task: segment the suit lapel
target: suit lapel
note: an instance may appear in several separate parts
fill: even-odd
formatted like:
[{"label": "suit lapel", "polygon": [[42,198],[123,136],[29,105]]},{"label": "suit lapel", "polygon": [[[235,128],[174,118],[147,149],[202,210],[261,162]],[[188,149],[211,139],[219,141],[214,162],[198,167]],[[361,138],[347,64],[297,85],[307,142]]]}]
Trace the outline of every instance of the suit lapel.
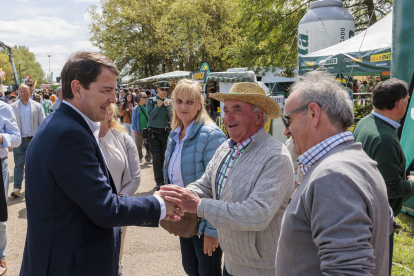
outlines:
[{"label": "suit lapel", "polygon": [[[91,130],[89,126],[79,113],[74,110],[73,108],[62,102],[59,107],[56,111],[57,112],[61,112],[70,117],[82,126],[88,133],[91,137],[95,146],[99,149],[99,145],[97,144],[96,139]],[[97,150],[98,159],[100,163],[101,168],[108,180],[110,186],[111,186],[113,193],[117,194],[116,188],[114,184],[113,180],[108,168],[107,167],[105,160],[100,150]]]}]

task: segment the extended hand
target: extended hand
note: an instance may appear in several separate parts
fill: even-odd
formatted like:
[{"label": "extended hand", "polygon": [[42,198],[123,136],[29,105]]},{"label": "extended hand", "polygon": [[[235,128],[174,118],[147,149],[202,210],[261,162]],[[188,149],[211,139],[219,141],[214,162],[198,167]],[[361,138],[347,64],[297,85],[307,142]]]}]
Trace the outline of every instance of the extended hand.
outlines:
[{"label": "extended hand", "polygon": [[175,204],[171,202],[166,200],[164,196],[161,195],[159,191],[157,191],[153,194],[159,196],[164,200],[164,201],[166,209],[166,217],[163,219],[168,220],[175,221],[179,221],[184,214],[179,207]]},{"label": "extended hand", "polygon": [[216,238],[211,237],[207,235],[204,235],[204,253],[210,255],[208,256],[212,256],[212,254],[216,249],[219,245],[219,241],[218,237]]},{"label": "extended hand", "polygon": [[176,185],[162,185],[161,188],[160,195],[164,197],[166,200],[174,203],[183,210],[192,213],[197,213],[197,208],[201,199],[187,189],[180,187]]},{"label": "extended hand", "polygon": [[164,101],[163,101],[159,99],[157,99],[157,106],[160,107],[164,104]]}]

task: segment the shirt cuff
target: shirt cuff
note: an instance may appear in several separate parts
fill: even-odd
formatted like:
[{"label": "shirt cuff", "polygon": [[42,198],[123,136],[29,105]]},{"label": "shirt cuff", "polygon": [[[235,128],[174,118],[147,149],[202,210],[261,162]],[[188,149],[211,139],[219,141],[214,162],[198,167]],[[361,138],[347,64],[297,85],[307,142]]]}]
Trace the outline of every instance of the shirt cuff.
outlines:
[{"label": "shirt cuff", "polygon": [[11,143],[11,139],[9,134],[3,133],[2,135],[3,139],[3,143],[1,144],[0,145],[2,145],[2,148],[6,148],[10,147]]},{"label": "shirt cuff", "polygon": [[153,195],[156,197],[160,204],[161,211],[160,220],[163,220],[166,216],[166,208],[164,200],[159,196],[157,195]]}]

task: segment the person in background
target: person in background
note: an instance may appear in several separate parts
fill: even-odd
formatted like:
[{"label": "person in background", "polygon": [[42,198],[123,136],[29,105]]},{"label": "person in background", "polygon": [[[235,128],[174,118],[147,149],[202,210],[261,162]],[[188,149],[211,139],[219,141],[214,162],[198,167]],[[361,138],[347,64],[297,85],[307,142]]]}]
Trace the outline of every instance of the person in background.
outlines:
[{"label": "person in background", "polygon": [[[138,104],[134,108],[132,114],[132,129],[134,132],[135,141],[137,146],[140,160],[144,160],[143,152],[142,150],[143,144],[148,138],[143,138],[142,133],[143,129],[147,128],[148,120],[148,115],[146,109],[147,96],[144,92],[140,92],[137,97],[138,97]],[[151,153],[146,148],[146,152],[145,159],[147,164],[151,164]]]},{"label": "person in background", "polygon": [[[138,153],[134,141],[123,125],[118,122],[117,113],[117,108],[115,104],[111,104],[107,109],[107,115],[104,121],[101,121],[99,133],[99,146],[105,158],[109,170],[113,179],[116,189],[118,195],[132,196],[137,190],[140,184],[140,169]],[[123,227],[121,234],[121,244],[119,261],[122,266],[122,257],[127,227]]]},{"label": "person in background", "polygon": [[[408,196],[414,192],[414,176],[409,176],[406,179],[406,160],[405,155],[399,141],[396,130],[400,127],[399,120],[403,118],[408,106],[409,95],[407,82],[393,78],[380,83],[374,87],[372,101],[374,108],[372,113],[360,120],[356,126],[353,132],[356,142],[362,143],[363,150],[368,154],[368,156],[378,163],[377,167],[385,181],[388,197],[388,201],[393,211],[395,217],[399,215],[404,201],[404,197]],[[390,274],[391,276],[393,245],[394,241],[394,230],[390,236]],[[393,229],[402,227],[394,221]]]},{"label": "person in background", "polygon": [[[7,206],[8,192],[10,181],[10,176],[8,166],[9,161],[8,158],[8,147],[18,147],[21,143],[21,138],[19,129],[17,125],[16,118],[12,108],[10,105],[0,101],[0,156],[2,171],[2,175],[4,187],[0,190],[5,193],[0,193],[1,198],[0,202],[5,203],[0,206],[5,206],[6,210],[1,210],[0,209],[0,213],[4,214],[4,211],[7,213]],[[1,220],[0,225],[0,275],[4,275],[7,271],[7,266],[5,258],[5,250],[7,242],[7,237],[6,222]]]},{"label": "person in background", "polygon": [[[176,203],[180,208],[205,219],[217,228],[220,245],[224,253],[224,262],[223,275],[252,276],[275,276],[275,259],[282,219],[294,189],[294,178],[291,157],[285,146],[270,135],[266,130],[264,126],[269,119],[279,118],[281,111],[279,104],[274,100],[266,95],[265,91],[258,84],[245,82],[234,84],[228,93],[217,93],[210,95],[214,99],[224,103],[224,122],[230,138],[219,147],[206,168],[205,172],[201,177],[184,188],[176,185],[162,185],[160,194],[166,199]],[[182,167],[186,168],[185,157],[183,150]],[[289,275],[307,275],[305,274],[285,274]]]},{"label": "person in background", "polygon": [[[211,159],[220,145],[226,141],[226,136],[214,123],[209,116],[203,104],[203,97],[200,84],[194,80],[184,79],[179,81],[172,94],[173,110],[172,126],[173,130],[168,137],[167,149],[165,154],[164,173],[164,180],[165,184],[169,183],[182,187],[186,186],[202,177]],[[221,275],[221,265],[222,251],[219,245],[217,229],[209,222],[203,218],[200,224],[198,234],[189,238],[180,237],[180,243],[182,258],[182,263],[185,271],[189,276],[204,275]],[[171,222],[179,225],[180,222]]]},{"label": "person in background", "polygon": [[42,107],[43,105],[43,99],[35,92],[34,88],[34,81],[31,79],[27,79],[25,82],[25,84],[29,87],[30,91],[29,90],[30,95],[30,99],[36,101],[34,102],[38,102]]},{"label": "person in background", "polygon": [[54,95],[52,90],[50,89],[49,88],[48,92],[50,99],[52,103],[53,104],[56,100],[57,99],[56,95]]},{"label": "person in background", "polygon": [[10,196],[19,197],[23,180],[26,157],[26,153],[33,137],[35,134],[38,128],[45,118],[43,106],[37,102],[30,99],[30,91],[28,85],[21,85],[19,88],[19,95],[20,99],[11,105],[13,109],[20,132],[22,141],[19,147],[14,147],[13,150],[15,166],[14,171],[14,189]]},{"label": "person in background", "polygon": [[49,100],[49,96],[50,95],[46,94],[42,97],[43,99],[43,106],[45,114],[45,116],[48,116],[50,113],[51,101]]},{"label": "person in background", "polygon": [[5,96],[3,99],[4,102],[8,104],[11,104],[11,100],[10,99],[12,95],[13,92],[9,91],[6,91],[4,92]]},{"label": "person in background", "polygon": [[50,109],[51,111],[52,112],[59,108],[59,107],[63,100],[62,88],[61,86],[57,88],[56,92],[57,98],[55,102],[53,103]]},{"label": "person in background", "polygon": [[18,98],[14,95],[11,95],[11,92],[10,94],[11,96],[10,97],[10,104],[14,103],[17,99]]},{"label": "person in background", "polygon": [[285,128],[284,135],[292,137],[296,152],[299,156],[297,161],[303,175],[303,179],[292,197],[282,220],[279,243],[276,255],[276,276],[297,275],[315,276],[326,275],[367,275],[384,276],[388,275],[389,236],[392,228],[392,214],[388,205],[386,188],[383,178],[376,167],[377,163],[370,159],[363,150],[361,143],[355,143],[352,133],[346,130],[353,124],[353,104],[344,88],[326,72],[315,71],[308,73],[290,87],[290,94],[285,104],[285,113],[281,115]]},{"label": "person in background", "polygon": [[131,123],[132,121],[132,114],[134,106],[136,105],[134,100],[132,94],[128,92],[126,95],[124,103],[121,106],[118,116],[122,116],[123,118],[123,124],[125,127],[127,131],[131,136],[132,137],[134,137],[134,135]]},{"label": "person in background", "polygon": [[158,191],[164,182],[163,177],[163,166],[168,137],[170,130],[170,122],[172,114],[171,102],[166,96],[170,88],[170,84],[164,80],[158,83],[157,91],[158,89],[158,95],[149,99],[146,104],[146,108],[149,120],[148,121],[148,140],[153,160],[153,170],[156,184],[156,188]]}]

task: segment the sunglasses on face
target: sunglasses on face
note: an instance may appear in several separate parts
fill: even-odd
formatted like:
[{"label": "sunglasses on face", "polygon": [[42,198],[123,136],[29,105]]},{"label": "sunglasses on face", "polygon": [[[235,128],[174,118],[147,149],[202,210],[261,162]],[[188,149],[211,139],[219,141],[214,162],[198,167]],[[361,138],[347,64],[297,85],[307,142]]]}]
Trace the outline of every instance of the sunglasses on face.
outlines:
[{"label": "sunglasses on face", "polygon": [[161,91],[167,92],[168,90],[168,88],[160,88]]},{"label": "sunglasses on face", "polygon": [[282,114],[281,117],[283,123],[286,129],[289,130],[289,120],[288,116],[293,115],[293,114],[306,109],[308,108],[309,104],[307,104],[305,105],[300,107],[289,112]]},{"label": "sunglasses on face", "polygon": [[32,87],[33,87],[33,84],[27,84],[27,86]]}]

